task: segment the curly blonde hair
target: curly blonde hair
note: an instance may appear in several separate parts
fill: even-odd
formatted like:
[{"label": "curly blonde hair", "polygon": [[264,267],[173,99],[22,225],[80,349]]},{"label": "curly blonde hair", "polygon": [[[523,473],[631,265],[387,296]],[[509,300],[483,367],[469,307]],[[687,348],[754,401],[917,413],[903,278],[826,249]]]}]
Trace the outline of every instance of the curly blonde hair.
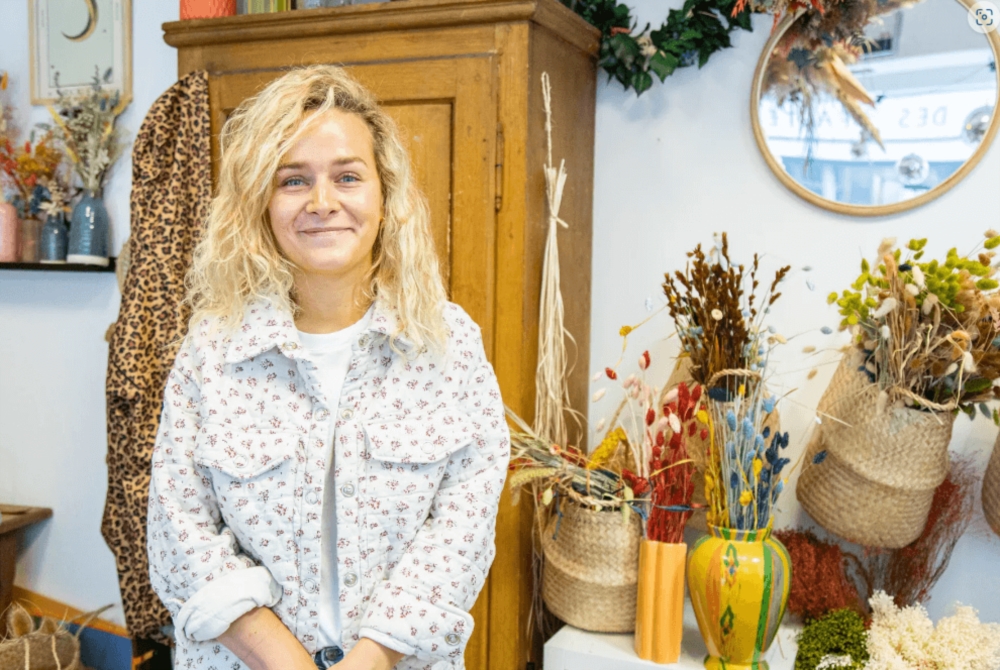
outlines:
[{"label": "curly blonde hair", "polygon": [[187,278],[187,301],[192,309],[192,324],[208,317],[223,318],[230,328],[241,324],[247,303],[264,298],[295,314],[293,270],[297,267],[281,253],[270,225],[268,209],[280,160],[302,135],[310,119],[334,109],[358,115],[372,132],[376,168],[381,182],[384,219],[377,234],[365,295],[393,308],[399,320],[399,333],[419,346],[441,346],[447,336],[442,310],[446,297],[430,232],[428,207],[412,176],[409,157],[401,142],[397,126],[369,92],[340,67],[325,65],[293,69],[241,104],[227,120],[220,137],[221,157],[217,193],[211,204],[205,231],[195,250],[193,264]]}]

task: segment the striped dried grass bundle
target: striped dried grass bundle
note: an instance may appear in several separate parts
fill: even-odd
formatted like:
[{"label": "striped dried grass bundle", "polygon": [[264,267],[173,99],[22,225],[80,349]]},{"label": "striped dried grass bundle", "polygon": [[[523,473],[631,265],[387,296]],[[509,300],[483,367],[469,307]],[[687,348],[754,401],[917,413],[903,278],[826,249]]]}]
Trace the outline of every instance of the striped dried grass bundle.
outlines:
[{"label": "striped dried grass bundle", "polygon": [[828,302],[837,304],[842,318],[840,328],[852,332],[854,345],[863,353],[863,370],[881,391],[878,401],[880,409],[888,405],[915,407],[935,411],[962,410],[974,417],[976,406],[996,422],[998,414],[983,403],[1000,395],[993,382],[1000,374],[1000,296],[992,262],[1000,237],[995,231],[988,231],[982,245],[964,257],[954,249],[949,250],[944,261],[924,260],[926,239],[911,240],[904,251],[895,247],[895,240],[884,240],[873,264],[863,259],[860,275],[849,290],[829,295]]},{"label": "striped dried grass bundle", "polygon": [[763,326],[763,317],[781,294],[776,290],[790,269],[788,265],[778,270],[763,296],[759,296],[759,258],[755,253],[750,270],[731,261],[726,232],[722,234],[712,253],[716,260],[710,259],[700,244],[687,254],[689,261],[685,270],[666,274],[663,289],[668,301],[668,310],[675,323],[684,351],[691,359],[691,374],[694,380],[710,389],[715,388],[720,381],[730,393],[739,382],[739,375],[726,375],[727,371],[740,370],[758,373],[764,368],[766,350],[763,345],[769,336]]}]

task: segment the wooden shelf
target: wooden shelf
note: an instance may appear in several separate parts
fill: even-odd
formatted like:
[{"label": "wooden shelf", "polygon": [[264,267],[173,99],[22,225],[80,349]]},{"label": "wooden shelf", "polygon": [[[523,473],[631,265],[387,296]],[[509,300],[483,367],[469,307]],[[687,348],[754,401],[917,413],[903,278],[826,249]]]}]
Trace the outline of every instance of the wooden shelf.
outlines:
[{"label": "wooden shelf", "polygon": [[116,258],[110,258],[108,266],[101,266],[82,264],[70,264],[68,263],[54,264],[35,262],[28,263],[24,262],[0,262],[0,270],[17,270],[40,271],[71,272],[110,273],[115,272]]}]

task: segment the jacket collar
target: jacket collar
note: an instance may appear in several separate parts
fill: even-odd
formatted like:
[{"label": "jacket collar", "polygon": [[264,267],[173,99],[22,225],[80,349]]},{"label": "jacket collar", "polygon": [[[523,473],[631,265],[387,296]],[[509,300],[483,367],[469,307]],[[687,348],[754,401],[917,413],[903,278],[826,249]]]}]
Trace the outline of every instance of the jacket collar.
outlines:
[{"label": "jacket collar", "polygon": [[[228,363],[238,363],[255,357],[275,347],[293,360],[301,349],[301,344],[292,314],[272,300],[262,298],[253,300],[247,305],[242,322],[235,332],[228,335],[224,342],[225,352],[224,360]],[[399,333],[399,319],[394,309],[376,298],[367,330],[368,336],[374,338],[395,338],[396,346],[405,349],[411,348],[413,342]]]}]

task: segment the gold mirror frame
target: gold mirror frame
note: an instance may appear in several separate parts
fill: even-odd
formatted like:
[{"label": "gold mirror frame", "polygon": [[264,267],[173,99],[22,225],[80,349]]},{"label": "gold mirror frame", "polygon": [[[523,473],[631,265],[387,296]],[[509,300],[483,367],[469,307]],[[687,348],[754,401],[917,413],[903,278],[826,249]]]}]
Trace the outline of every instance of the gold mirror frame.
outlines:
[{"label": "gold mirror frame", "polygon": [[[778,26],[765,45],[755,71],[751,93],[750,105],[751,121],[756,142],[761,153],[770,169],[784,185],[801,198],[819,207],[840,214],[870,217],[891,215],[919,207],[943,195],[969,174],[980,161],[991,145],[1000,127],[1000,33],[1000,29],[985,34],[993,51],[996,66],[997,84],[997,99],[990,125],[978,149],[958,170],[931,190],[911,199],[887,205],[849,205],[826,199],[801,185],[790,176],[769,150],[760,124],[759,108],[762,83],[767,62],[782,36],[791,24],[800,16],[799,12],[787,16]],[[968,10],[975,4],[975,0],[954,0]]]}]

